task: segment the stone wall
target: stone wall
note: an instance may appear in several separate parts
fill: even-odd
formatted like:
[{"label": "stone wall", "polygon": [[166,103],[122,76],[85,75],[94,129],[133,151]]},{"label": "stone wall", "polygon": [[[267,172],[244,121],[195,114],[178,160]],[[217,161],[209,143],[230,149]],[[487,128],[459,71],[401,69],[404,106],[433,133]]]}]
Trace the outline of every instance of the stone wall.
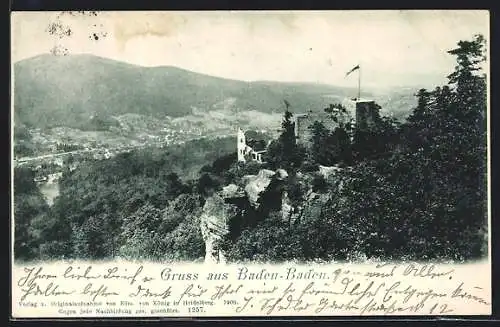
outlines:
[{"label": "stone wall", "polygon": [[[295,131],[297,142],[306,146],[310,145],[311,133],[310,126],[316,121],[322,122],[325,127],[330,130],[334,130],[338,125],[326,112],[322,111],[314,112],[311,111],[306,113],[302,113],[294,115]],[[379,118],[379,111],[380,107],[372,100],[359,100],[345,105],[347,112],[343,122],[346,123],[350,118],[354,119],[357,128],[366,129],[376,124]]]}]

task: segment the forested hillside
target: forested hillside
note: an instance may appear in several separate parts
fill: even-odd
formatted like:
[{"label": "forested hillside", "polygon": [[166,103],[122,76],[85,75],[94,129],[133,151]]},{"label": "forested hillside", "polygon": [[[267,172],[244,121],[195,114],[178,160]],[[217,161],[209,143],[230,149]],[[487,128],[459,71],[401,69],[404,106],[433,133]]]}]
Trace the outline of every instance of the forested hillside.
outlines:
[{"label": "forested hillside", "polygon": [[[233,190],[245,185],[245,175],[255,175],[263,169],[285,171],[287,178],[270,193],[260,197],[258,210],[241,203],[231,204],[238,212],[232,220],[249,222],[238,227],[220,245],[230,261],[255,260],[271,261],[302,260],[348,260],[381,259],[444,260],[463,261],[484,257],[487,253],[487,180],[486,75],[479,69],[485,58],[485,41],[480,35],[469,41],[460,41],[455,49],[448,52],[457,59],[457,67],[448,77],[449,83],[430,90],[421,89],[417,93],[417,104],[405,124],[382,116],[375,129],[362,130],[341,124],[332,131],[318,123],[312,126],[311,148],[304,148],[298,144],[293,133],[293,113],[287,110],[283,118],[281,135],[269,145],[265,165],[236,163],[235,139],[206,140],[162,150],[143,150],[101,161],[89,161],[73,171],[66,171],[61,181],[61,193],[50,208],[45,204],[29,172],[21,169],[15,171],[15,212],[16,230],[15,257],[21,260],[57,258],[62,257],[96,259],[119,257],[164,260],[202,260],[206,250],[199,222],[206,202],[216,198],[225,186],[234,184]],[[346,109],[337,103],[325,110],[337,121]],[[294,219],[282,219],[284,191],[292,212]],[[320,166],[335,167],[335,172],[326,176],[319,173]]]},{"label": "forested hillside", "polygon": [[18,62],[14,66],[14,114],[17,122],[40,128],[62,126],[87,129],[96,127],[90,118],[95,115],[112,121],[111,117],[128,113],[133,113],[160,118],[167,116],[178,117],[189,115],[194,107],[207,111],[217,109],[217,105],[230,98],[237,99],[231,106],[236,111],[254,110],[269,113],[282,110],[282,100],[284,96],[300,110],[311,108],[321,108],[329,101],[321,95],[332,94],[343,97],[354,94],[349,89],[323,85],[300,83],[256,82],[246,82],[215,77],[196,73],[174,67],[142,67],[90,55],[73,55],[63,56],[42,55]]}]

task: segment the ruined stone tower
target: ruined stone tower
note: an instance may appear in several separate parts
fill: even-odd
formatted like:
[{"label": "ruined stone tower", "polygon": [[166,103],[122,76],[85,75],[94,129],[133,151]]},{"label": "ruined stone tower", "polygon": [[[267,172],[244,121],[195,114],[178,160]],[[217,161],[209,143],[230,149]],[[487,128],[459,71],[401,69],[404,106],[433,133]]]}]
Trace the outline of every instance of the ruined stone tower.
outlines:
[{"label": "ruined stone tower", "polygon": [[374,100],[369,100],[359,99],[355,101],[356,108],[355,119],[356,128],[359,130],[364,130],[369,129],[375,125],[378,121],[380,117],[379,111],[380,107]]},{"label": "ruined stone tower", "polygon": [[[349,118],[353,118],[356,128],[359,130],[365,130],[370,128],[375,125],[380,117],[379,114],[379,107],[374,100],[362,99],[353,99],[342,103],[346,108],[348,112],[347,116],[343,122],[346,123]],[[319,121],[323,123],[325,127],[332,130],[339,125],[330,118],[328,114],[322,111],[313,112],[311,111],[306,113],[301,113],[294,115],[295,131],[297,142],[307,146],[310,142],[311,135],[311,131],[309,128],[315,121]]]},{"label": "ruined stone tower", "polygon": [[[346,100],[341,103],[347,110],[346,116],[337,117],[338,121],[334,121],[329,114],[323,111],[309,111],[306,113],[298,113],[293,116],[294,122],[294,130],[297,142],[307,147],[310,145],[310,140],[312,135],[309,127],[316,121],[322,122],[325,127],[330,130],[334,130],[340,123],[348,123],[350,119],[358,130],[366,130],[371,128],[379,122],[380,118],[380,107],[374,100],[364,99],[356,99]],[[254,161],[261,163],[263,162],[263,155],[267,149],[255,149],[247,143],[247,138],[244,131],[240,128],[237,129],[237,159],[239,162]]]}]

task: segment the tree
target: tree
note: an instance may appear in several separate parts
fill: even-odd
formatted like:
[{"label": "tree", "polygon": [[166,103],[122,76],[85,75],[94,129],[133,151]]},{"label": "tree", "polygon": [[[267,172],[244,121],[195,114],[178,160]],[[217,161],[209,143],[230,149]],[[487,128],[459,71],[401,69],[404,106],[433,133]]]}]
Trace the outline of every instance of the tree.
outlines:
[{"label": "tree", "polygon": [[235,152],[222,156],[218,158],[212,163],[210,171],[216,174],[221,175],[225,172],[229,170],[234,162],[237,160],[237,154],[238,153]]},{"label": "tree", "polygon": [[341,105],[335,105],[333,104],[329,107],[324,109],[330,116],[330,118],[338,125],[332,130],[327,129],[322,122],[316,121],[308,127],[311,131],[311,145],[310,152],[314,162],[321,165],[330,166],[335,164],[342,163],[349,165],[352,163],[351,125],[351,121],[347,117],[347,109]]},{"label": "tree", "polygon": [[219,190],[221,186],[221,182],[220,179],[213,175],[209,173],[205,173],[198,179],[196,189],[198,193],[204,196],[208,196]]},{"label": "tree", "polygon": [[420,91],[418,95],[418,105],[404,127],[407,150],[396,157],[390,162],[394,170],[401,171],[411,170],[412,174],[401,174],[395,181],[401,188],[419,195],[412,199],[413,207],[422,214],[417,215],[427,222],[420,227],[428,235],[422,237],[440,245],[426,250],[428,255],[443,256],[443,248],[453,247],[455,259],[476,258],[480,256],[484,239],[480,231],[487,225],[486,158],[486,77],[481,73],[480,66],[484,60],[484,39],[478,35],[471,41],[460,41],[457,48],[447,52],[457,57],[457,65],[453,73],[449,75],[449,84],[431,91]]},{"label": "tree", "polygon": [[48,212],[49,208],[42,194],[34,181],[35,175],[31,168],[15,168],[14,173],[14,227],[14,234],[15,238],[14,243],[14,255],[16,259],[23,259],[25,260],[34,258],[38,253],[39,240],[37,236],[37,230],[33,228],[34,221],[38,220]]},{"label": "tree", "polygon": [[15,156],[24,157],[31,156],[35,154],[36,149],[33,143],[33,139],[31,134],[29,130],[26,125],[22,124],[14,124],[14,152]]},{"label": "tree", "polygon": [[119,250],[119,254],[124,257],[141,258],[147,258],[149,259],[158,255],[155,252],[162,237],[159,233],[159,226],[161,225],[163,216],[161,211],[149,203],[146,203],[132,215],[124,218],[123,222],[121,235],[122,241],[122,245]]},{"label": "tree", "polygon": [[[487,164],[487,126],[486,115],[487,111],[486,76],[481,67],[486,60],[486,43],[483,35],[477,35],[470,41],[460,41],[457,48],[447,52],[457,57],[457,65],[454,72],[448,76],[450,85],[454,90],[455,95],[450,95],[448,91],[440,95],[440,101],[451,98],[451,105],[445,109],[445,115],[453,119],[453,124],[450,128],[452,132],[454,141],[453,152],[449,154],[450,160],[454,157],[460,164],[456,173],[460,175],[463,189],[467,190],[468,197],[466,203],[470,206],[466,212],[461,213],[464,223],[473,228],[478,228],[487,224]],[[483,219],[475,219],[475,217],[483,217]],[[449,138],[443,138],[449,142]]]},{"label": "tree", "polygon": [[328,108],[324,108],[324,112],[328,113],[331,119],[337,123],[342,127],[346,122],[348,116],[346,107],[339,103],[334,103],[336,104],[330,104]]},{"label": "tree", "polygon": [[291,111],[289,111],[289,104],[285,99],[286,108],[281,126],[282,126],[282,131],[279,137],[269,145],[265,158],[266,161],[273,169],[282,168],[288,171],[293,172],[299,168],[305,156],[305,148],[297,144],[295,134],[295,123],[293,120],[293,115]]},{"label": "tree", "polygon": [[420,89],[416,95],[417,99],[417,106],[409,116],[407,121],[414,123],[421,121],[427,117],[430,113],[428,112],[430,100],[431,100],[431,96],[432,94],[430,92],[423,88],[424,89]]},{"label": "tree", "polygon": [[321,165],[330,166],[335,164],[342,163],[349,165],[352,163],[352,155],[351,132],[352,122],[348,115],[347,110],[342,104],[331,104],[323,110],[328,114],[329,118],[334,121],[337,126],[332,130],[327,129],[323,123],[319,121],[315,121],[309,128],[311,131],[311,145],[310,152],[314,162]]},{"label": "tree", "polygon": [[311,131],[311,143],[310,152],[314,162],[323,165],[328,165],[332,164],[334,160],[332,151],[329,148],[334,145],[329,142],[330,136],[330,131],[325,127],[323,123],[319,121],[315,121],[313,124],[308,127]]},{"label": "tree", "polygon": [[459,41],[457,48],[448,51],[448,53],[457,57],[457,65],[452,73],[448,77],[449,83],[455,87],[458,100],[464,104],[472,105],[467,109],[463,110],[467,112],[477,110],[484,98],[479,95],[484,95],[485,89],[485,76],[476,73],[481,70],[480,65],[486,60],[485,41],[483,35],[476,35],[472,41]]},{"label": "tree", "polygon": [[330,147],[333,148],[332,155],[334,163],[343,163],[349,166],[352,162],[352,148],[351,139],[349,133],[345,126],[335,127],[334,131],[331,132],[327,141],[328,143],[334,145]]},{"label": "tree", "polygon": [[297,159],[294,157],[297,153],[297,144],[295,136],[295,123],[293,120],[293,114],[289,111],[287,106],[287,109],[284,114],[284,118],[281,125],[282,127],[282,132],[280,136],[280,139],[282,146],[284,154],[283,159],[285,160],[284,164],[292,167]]}]

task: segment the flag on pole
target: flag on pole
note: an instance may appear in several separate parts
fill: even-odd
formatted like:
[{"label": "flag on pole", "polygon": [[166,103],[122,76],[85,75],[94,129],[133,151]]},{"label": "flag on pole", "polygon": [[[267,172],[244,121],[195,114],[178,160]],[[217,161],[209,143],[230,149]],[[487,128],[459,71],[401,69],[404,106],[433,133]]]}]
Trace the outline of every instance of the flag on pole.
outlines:
[{"label": "flag on pole", "polygon": [[360,69],[360,67],[361,66],[357,65],[350,70],[350,71],[346,73],[345,77],[346,77],[353,72]]}]

